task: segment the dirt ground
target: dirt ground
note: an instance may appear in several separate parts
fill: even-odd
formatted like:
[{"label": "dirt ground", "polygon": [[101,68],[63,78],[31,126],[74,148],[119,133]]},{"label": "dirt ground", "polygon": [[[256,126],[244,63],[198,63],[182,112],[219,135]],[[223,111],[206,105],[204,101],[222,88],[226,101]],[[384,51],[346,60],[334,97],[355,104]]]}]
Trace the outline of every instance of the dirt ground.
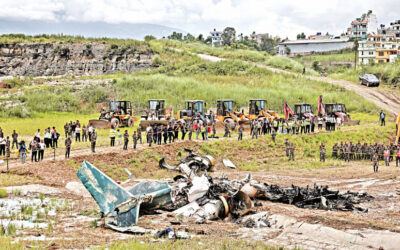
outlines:
[{"label": "dirt ground", "polygon": [[[370,202],[359,204],[364,208],[368,208],[368,213],[356,212],[329,211],[297,208],[291,205],[261,201],[261,206],[255,208],[256,212],[265,211],[270,215],[279,216],[285,220],[278,228],[266,230],[258,229],[249,229],[231,222],[228,217],[224,220],[212,221],[202,224],[197,224],[189,218],[182,218],[178,225],[170,224],[178,219],[171,213],[160,211],[160,214],[144,216],[140,218],[139,227],[156,230],[172,227],[175,231],[184,230],[190,234],[205,238],[212,237],[252,240],[260,240],[272,245],[281,245],[288,246],[304,244],[306,248],[320,243],[313,241],[312,235],[300,242],[293,238],[285,236],[293,223],[297,222],[329,228],[338,232],[373,230],[381,232],[400,232],[400,185],[399,168],[381,166],[379,173],[374,174],[369,163],[361,162],[352,162],[346,167],[331,167],[308,172],[294,170],[289,173],[284,170],[274,169],[270,171],[242,171],[235,169],[227,169],[219,161],[214,172],[210,175],[216,177],[225,175],[232,179],[242,179],[249,173],[259,182],[284,186],[297,185],[302,186],[325,185],[329,185],[332,190],[367,192],[376,198]],[[45,235],[45,242],[53,248],[84,248],[92,246],[108,244],[117,240],[134,239],[134,235],[121,234],[108,229],[94,226],[93,221],[99,218],[98,208],[95,202],[85,190],[76,175],[77,165],[84,160],[101,164],[109,164],[117,167],[113,171],[120,172],[121,178],[127,179],[121,165],[127,164],[127,159],[136,158],[145,161],[137,156],[138,152],[128,152],[116,153],[104,151],[95,155],[77,154],[70,160],[58,159],[54,162],[50,160],[13,169],[13,174],[32,177],[33,182],[44,186],[53,188],[56,192],[48,195],[62,199],[68,199],[76,205],[68,211],[60,212],[53,226],[52,231],[36,229],[22,232],[17,238],[34,245],[38,237]],[[186,146],[193,146],[196,142],[182,142],[177,144],[138,150],[143,154],[152,154],[174,158],[177,151]],[[151,160],[140,174],[140,178],[165,178],[174,176],[178,173],[161,171]],[[345,243],[338,245],[334,241],[325,247],[348,247]],[[361,246],[356,244],[352,247]],[[15,187],[20,189],[24,187]]]}]

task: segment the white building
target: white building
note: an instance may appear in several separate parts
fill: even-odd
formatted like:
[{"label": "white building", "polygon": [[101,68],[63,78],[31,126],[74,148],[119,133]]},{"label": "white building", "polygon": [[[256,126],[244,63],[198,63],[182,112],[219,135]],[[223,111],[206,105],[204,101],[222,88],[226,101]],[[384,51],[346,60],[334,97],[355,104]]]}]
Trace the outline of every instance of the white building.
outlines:
[{"label": "white building", "polygon": [[211,43],[212,47],[222,46],[223,44],[222,35],[222,31],[216,31],[216,29],[214,29],[214,30],[210,32],[211,38]]},{"label": "white building", "polygon": [[372,11],[367,12],[369,13],[364,14],[359,18],[351,22],[351,26],[349,29],[349,34],[351,38],[366,39],[367,39],[368,34],[375,34],[377,33],[378,25],[377,19],[375,14],[372,13]]},{"label": "white building", "polygon": [[375,61],[376,56],[376,52],[375,43],[372,39],[366,39],[368,40],[359,41],[359,45],[358,49],[359,55],[359,64],[368,64],[373,61]]},{"label": "white building", "polygon": [[390,28],[396,40],[400,40],[400,20],[397,20],[397,21],[390,23]]},{"label": "white building", "polygon": [[284,56],[307,55],[311,54],[314,52],[320,52],[333,51],[342,49],[347,48],[351,48],[354,44],[347,39],[334,39],[312,40],[299,40],[287,41],[283,42],[278,45],[278,54]]}]

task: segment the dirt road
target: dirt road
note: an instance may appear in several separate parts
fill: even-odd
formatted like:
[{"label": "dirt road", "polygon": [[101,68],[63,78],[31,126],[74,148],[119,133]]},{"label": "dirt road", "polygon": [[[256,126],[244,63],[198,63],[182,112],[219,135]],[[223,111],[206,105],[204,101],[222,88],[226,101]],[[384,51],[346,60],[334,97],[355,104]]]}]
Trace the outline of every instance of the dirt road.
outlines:
[{"label": "dirt road", "polygon": [[[400,112],[400,103],[399,96],[392,92],[383,89],[366,87],[349,81],[343,80],[337,80],[330,78],[326,77],[310,76],[308,75],[304,76],[300,74],[280,69],[270,67],[265,65],[259,64],[254,64],[260,67],[267,68],[273,72],[289,74],[293,75],[302,76],[312,80],[322,81],[325,82],[343,87],[348,90],[355,92],[362,97],[372,102],[380,108],[387,111],[391,114],[397,116]],[[226,59],[213,56],[202,54],[198,54],[199,57],[205,60],[213,62],[217,62]]]}]

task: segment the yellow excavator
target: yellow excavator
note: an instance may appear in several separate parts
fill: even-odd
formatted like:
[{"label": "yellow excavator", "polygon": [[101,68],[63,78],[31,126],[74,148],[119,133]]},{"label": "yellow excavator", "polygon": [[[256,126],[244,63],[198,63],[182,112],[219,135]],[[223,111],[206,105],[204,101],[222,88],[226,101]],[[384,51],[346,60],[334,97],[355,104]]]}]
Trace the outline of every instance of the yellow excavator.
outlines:
[{"label": "yellow excavator", "polygon": [[233,100],[228,100],[220,99],[222,100],[217,100],[217,106],[215,113],[215,118],[219,121],[223,123],[228,123],[233,130],[236,126],[236,124],[242,124],[248,122],[249,118],[245,117],[243,113],[238,112],[234,110],[235,101]]},{"label": "yellow excavator", "polygon": [[275,120],[276,119],[280,119],[278,113],[272,110],[268,110],[266,107],[267,101],[264,99],[250,99],[249,102],[249,106],[248,108],[244,108],[243,107],[242,112],[246,118],[247,117],[250,121],[257,119],[266,118],[271,122]]},{"label": "yellow excavator", "polygon": [[148,101],[148,108],[145,114],[141,116],[140,123],[139,127],[143,128],[147,127],[149,125],[167,125],[170,120],[173,119],[173,113],[172,106],[166,110],[165,105],[165,100],[163,99],[151,99],[149,100]]},{"label": "yellow excavator", "polygon": [[127,127],[132,127],[137,119],[134,115],[134,112],[130,101],[123,101],[117,100],[119,101],[111,101],[109,104],[109,110],[102,109],[101,113],[99,118],[90,120],[89,122],[94,128],[101,129],[106,129],[111,127],[116,128],[124,126]]}]

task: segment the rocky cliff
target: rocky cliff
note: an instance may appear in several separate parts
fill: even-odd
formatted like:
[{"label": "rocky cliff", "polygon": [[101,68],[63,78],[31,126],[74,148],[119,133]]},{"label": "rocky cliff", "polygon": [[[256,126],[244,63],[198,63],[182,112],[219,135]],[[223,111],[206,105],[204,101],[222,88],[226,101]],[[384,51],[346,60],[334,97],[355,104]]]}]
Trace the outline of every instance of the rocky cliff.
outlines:
[{"label": "rocky cliff", "polygon": [[102,44],[95,44],[73,43],[69,44],[49,43],[33,43],[29,44],[0,44],[0,76],[17,76],[15,75],[25,76],[29,75],[36,76],[75,75],[96,75],[114,73],[119,71],[125,73],[143,70],[151,67],[153,53],[149,48],[143,47],[132,47],[120,48],[116,45]]}]

